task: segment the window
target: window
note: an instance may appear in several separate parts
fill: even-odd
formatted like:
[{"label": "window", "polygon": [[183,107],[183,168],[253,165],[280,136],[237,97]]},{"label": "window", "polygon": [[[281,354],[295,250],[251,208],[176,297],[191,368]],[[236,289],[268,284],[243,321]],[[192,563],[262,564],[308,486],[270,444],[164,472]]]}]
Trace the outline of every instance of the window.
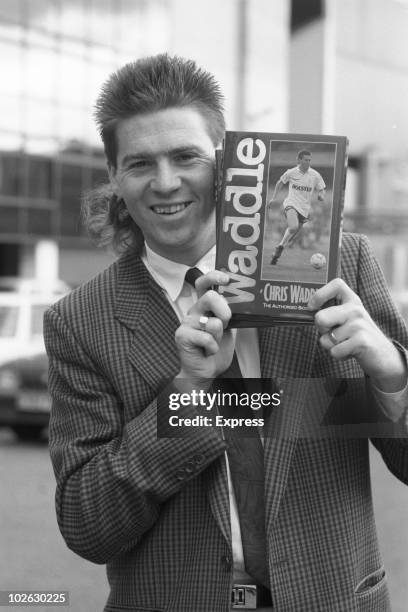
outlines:
[{"label": "window", "polygon": [[52,199],[52,164],[50,159],[33,156],[27,156],[28,168],[28,192],[26,195],[31,198],[39,198]]},{"label": "window", "polygon": [[82,166],[70,163],[63,162],[61,168],[61,224],[60,231],[61,235],[78,236],[80,232],[80,204],[83,187],[83,175]]},{"label": "window", "polygon": [[[12,153],[8,155],[0,155],[0,193],[3,195],[17,196],[22,195],[23,191],[24,165],[24,158],[20,155]],[[3,227],[1,223],[0,222],[0,227]]]},{"label": "window", "polygon": [[26,77],[24,90],[24,94],[29,98],[33,97],[43,99],[48,101],[52,99],[54,95],[56,79],[58,75],[57,58],[56,52],[51,49],[41,48],[30,46],[28,49],[25,57],[26,69],[25,73]]},{"label": "window", "polygon": [[27,230],[29,234],[41,235],[42,236],[47,236],[51,235],[52,231],[52,213],[50,210],[35,208],[26,209],[27,226]]},{"label": "window", "polygon": [[50,32],[57,32],[60,19],[59,1],[54,0],[25,0],[25,11],[27,15],[29,28],[35,27],[44,29]]},{"label": "window", "polygon": [[20,94],[21,86],[22,60],[22,54],[20,45],[10,42],[0,41],[0,55],[2,59],[2,63],[0,85],[0,92],[12,96],[16,96]]},{"label": "window", "polygon": [[56,109],[55,105],[44,100],[44,102],[32,100],[28,100],[27,105],[26,122],[24,127],[27,133],[32,136],[41,136],[49,138],[53,136],[55,127]]}]

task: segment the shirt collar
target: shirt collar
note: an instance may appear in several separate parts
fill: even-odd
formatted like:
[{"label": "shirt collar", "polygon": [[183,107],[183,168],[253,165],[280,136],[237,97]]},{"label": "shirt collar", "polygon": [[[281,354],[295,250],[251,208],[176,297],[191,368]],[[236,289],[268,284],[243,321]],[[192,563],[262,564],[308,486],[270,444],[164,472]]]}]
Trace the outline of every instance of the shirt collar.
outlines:
[{"label": "shirt collar", "polygon": [[215,245],[196,262],[194,266],[190,266],[172,261],[166,258],[161,256],[155,252],[145,242],[145,250],[142,257],[150,272],[159,285],[164,288],[173,302],[177,300],[182,290],[187,270],[191,267],[197,267],[205,274],[210,271],[215,269],[215,259],[216,249]]}]

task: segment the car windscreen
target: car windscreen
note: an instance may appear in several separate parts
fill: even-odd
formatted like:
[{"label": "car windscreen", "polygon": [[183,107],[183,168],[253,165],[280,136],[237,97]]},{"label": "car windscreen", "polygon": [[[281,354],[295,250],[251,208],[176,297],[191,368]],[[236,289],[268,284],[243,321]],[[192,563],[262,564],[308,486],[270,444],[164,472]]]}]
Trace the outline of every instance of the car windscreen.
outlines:
[{"label": "car windscreen", "polygon": [[15,337],[17,331],[18,311],[18,307],[9,305],[0,305],[0,338],[11,338]]},{"label": "car windscreen", "polygon": [[33,304],[31,307],[31,316],[30,335],[32,339],[38,339],[42,337],[43,333],[43,316],[45,311],[49,306],[49,304]]}]

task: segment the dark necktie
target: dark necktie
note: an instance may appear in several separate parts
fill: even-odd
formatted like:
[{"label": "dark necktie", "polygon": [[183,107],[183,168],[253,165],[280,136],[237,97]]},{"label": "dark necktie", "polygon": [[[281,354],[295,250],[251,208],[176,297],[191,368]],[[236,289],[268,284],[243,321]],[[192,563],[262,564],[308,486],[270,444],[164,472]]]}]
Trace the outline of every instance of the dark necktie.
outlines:
[{"label": "dark necktie", "polygon": [[[246,571],[257,582],[269,588],[268,566],[266,546],[264,489],[264,456],[262,443],[257,428],[251,428],[251,436],[248,430],[238,428],[234,429],[225,426],[224,433],[228,446],[227,452],[232,480],[236,499],[240,524],[245,566]],[[235,351],[233,359],[229,368],[213,382],[213,387],[229,393],[241,393],[246,391]],[[195,286],[195,281],[203,273],[197,268],[192,268],[187,271],[185,278],[187,282]],[[231,417],[241,416],[250,418],[255,415],[241,414],[242,408],[234,405],[227,415]],[[226,416],[224,408],[219,406],[220,411]],[[251,412],[246,406],[244,410]]]},{"label": "dark necktie", "polygon": [[203,275],[203,274],[200,269],[199,269],[195,267],[193,268],[189,268],[186,273],[185,276],[185,281],[190,284],[194,289],[195,287],[195,283],[198,278]]}]

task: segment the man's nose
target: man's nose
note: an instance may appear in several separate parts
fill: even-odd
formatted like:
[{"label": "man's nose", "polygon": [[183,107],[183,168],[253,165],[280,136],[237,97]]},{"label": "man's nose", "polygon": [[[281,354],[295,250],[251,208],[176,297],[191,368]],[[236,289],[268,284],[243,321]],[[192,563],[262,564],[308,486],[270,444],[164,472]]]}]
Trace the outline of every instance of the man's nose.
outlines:
[{"label": "man's nose", "polygon": [[166,193],[177,190],[181,184],[181,179],[177,171],[170,162],[166,160],[158,164],[156,170],[155,174],[151,181],[151,189],[157,192]]}]

